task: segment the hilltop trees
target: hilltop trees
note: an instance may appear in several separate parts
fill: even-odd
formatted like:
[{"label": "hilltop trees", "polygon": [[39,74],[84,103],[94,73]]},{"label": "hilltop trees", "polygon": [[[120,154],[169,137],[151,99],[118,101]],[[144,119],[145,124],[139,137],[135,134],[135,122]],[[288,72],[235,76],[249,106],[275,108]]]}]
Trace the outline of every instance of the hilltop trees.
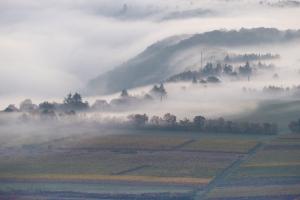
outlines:
[{"label": "hilltop trees", "polygon": [[216,63],[207,63],[203,68],[192,70],[186,71],[173,75],[165,80],[168,82],[191,81],[193,83],[219,83],[223,77],[226,77],[234,80],[237,79],[243,79],[247,78],[249,81],[251,76],[255,75],[259,71],[265,70],[273,71],[275,67],[273,64],[265,64],[260,62],[256,63],[251,63],[247,61],[244,65],[236,65],[234,66],[230,64]]},{"label": "hilltop trees", "polygon": [[54,112],[61,112],[78,111],[85,110],[89,108],[89,106],[88,102],[83,102],[81,95],[79,93],[75,93],[75,94],[70,93],[64,98],[63,103],[54,103],[56,102],[51,103],[47,101],[45,101],[39,104],[40,105],[33,104],[31,100],[27,99],[21,102],[19,108],[19,109],[12,104],[7,107],[4,111],[7,112],[21,112],[35,114],[43,114],[47,115]]},{"label": "hilltop trees", "polygon": [[64,110],[83,110],[89,108],[88,102],[83,102],[82,99],[81,95],[77,93],[73,94],[73,96],[70,92],[70,95],[69,93],[65,99],[64,98],[63,106],[62,106]]},{"label": "hilltop trees", "polygon": [[128,91],[125,89],[124,88],[121,92],[120,96],[123,98],[129,97]]},{"label": "hilltop trees", "polygon": [[221,82],[220,79],[214,76],[209,76],[206,81],[209,83],[220,83]]},{"label": "hilltop trees", "polygon": [[231,65],[225,64],[224,69],[223,70],[226,75],[232,75],[234,71],[233,68],[233,66]]},{"label": "hilltop trees", "polygon": [[96,100],[95,102],[91,107],[91,109],[96,110],[105,110],[109,109],[109,105],[110,106],[106,100]]},{"label": "hilltop trees", "polygon": [[230,55],[226,55],[224,59],[225,62],[233,63],[235,62],[239,63],[240,62],[253,61],[268,60],[279,59],[281,55],[268,53],[264,54],[256,54],[252,53],[250,54],[242,54],[236,55],[234,54]]},{"label": "hilltop trees", "polygon": [[23,101],[20,103],[20,111],[27,112],[32,112],[38,108],[38,106],[32,103],[33,102],[29,99],[27,99]]},{"label": "hilltop trees", "polygon": [[4,109],[4,112],[19,112],[19,110],[14,104],[10,104],[9,106]]},{"label": "hilltop trees", "polygon": [[198,82],[196,77],[194,76],[193,75],[192,82],[193,84],[197,84]]},{"label": "hilltop trees", "polygon": [[95,103],[91,108],[91,109],[104,110],[121,110],[128,109],[139,106],[142,106],[157,99],[162,100],[167,97],[167,92],[165,88],[163,83],[162,83],[158,86],[159,85],[154,85],[152,89],[147,93],[145,93],[141,95],[132,95],[125,89],[124,89],[120,92],[120,96],[116,98],[114,98],[108,102],[104,100],[100,100],[95,102]]},{"label": "hilltop trees", "polygon": [[34,112],[38,111],[38,106],[32,103],[33,102],[29,99],[27,99],[23,101],[20,104],[19,108],[18,108],[13,104],[11,104],[2,111],[6,112],[23,112],[36,113]]},{"label": "hilltop trees", "polygon": [[250,66],[250,62],[249,64],[248,60],[244,66],[240,66],[239,68],[239,72],[241,75],[249,77],[252,73],[252,68]]},{"label": "hilltop trees", "polygon": [[162,101],[162,97],[163,98],[167,96],[167,93],[163,83],[161,83],[160,86],[154,85],[152,89],[150,90],[150,94],[156,97],[159,97]]},{"label": "hilltop trees", "polygon": [[47,101],[44,102],[39,104],[39,109],[42,110],[49,110],[47,111],[51,110],[54,110],[55,108],[55,104],[54,103],[50,103]]}]

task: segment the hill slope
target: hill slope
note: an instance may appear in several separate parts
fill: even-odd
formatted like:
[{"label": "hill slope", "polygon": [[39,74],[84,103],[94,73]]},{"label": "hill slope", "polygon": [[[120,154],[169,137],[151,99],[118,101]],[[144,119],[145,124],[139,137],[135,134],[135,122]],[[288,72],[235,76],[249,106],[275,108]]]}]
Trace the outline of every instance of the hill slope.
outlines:
[{"label": "hill slope", "polygon": [[88,89],[91,93],[98,94],[104,94],[117,92],[125,88],[129,89],[130,88],[161,82],[170,76],[194,65],[200,65],[200,52],[204,49],[206,58],[203,60],[214,60],[223,59],[225,54],[220,48],[254,45],[264,44],[279,43],[287,42],[295,39],[300,38],[300,30],[296,31],[289,30],[285,31],[281,31],[273,28],[255,28],[251,29],[240,29],[239,31],[233,30],[229,31],[223,30],[218,30],[190,36],[172,37],[158,42],[148,47],[145,51],[123,64],[110,71],[99,76],[89,82]]}]

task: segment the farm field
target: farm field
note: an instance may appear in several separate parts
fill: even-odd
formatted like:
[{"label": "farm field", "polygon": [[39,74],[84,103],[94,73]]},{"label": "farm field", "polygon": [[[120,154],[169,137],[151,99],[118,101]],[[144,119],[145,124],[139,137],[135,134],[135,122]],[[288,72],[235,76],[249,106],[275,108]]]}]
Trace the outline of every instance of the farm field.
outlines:
[{"label": "farm field", "polygon": [[[93,198],[93,195],[106,195],[110,191],[119,191],[119,195],[123,194],[136,196],[147,195],[142,198],[156,199],[155,194],[166,199],[170,197],[175,198],[187,199],[192,198],[195,192],[201,191],[225,169],[241,158],[246,155],[262,141],[266,140],[266,137],[258,138],[243,136],[224,135],[189,133],[156,133],[152,134],[141,132],[135,132],[121,135],[115,134],[111,136],[83,135],[64,137],[46,142],[29,144],[18,147],[2,148],[0,156],[0,194],[20,194],[24,192],[28,195],[48,195],[62,194],[67,191],[86,198]],[[84,190],[88,185],[92,185],[90,190]],[[121,199],[118,195],[110,198]],[[91,196],[85,196],[87,192]]]},{"label": "farm field", "polygon": [[258,142],[254,140],[250,140],[232,139],[233,140],[225,139],[205,138],[201,139],[198,139],[182,148],[182,149],[186,150],[197,151],[213,151],[218,152],[239,153],[247,153],[251,148],[256,147],[254,146],[258,144]]},{"label": "farm field", "polygon": [[52,181],[41,180],[29,181],[15,181],[2,181],[0,187],[1,190],[0,195],[0,199],[6,199],[3,197],[12,197],[12,199],[21,199],[25,196],[25,199],[66,199],[88,199],[126,199],[130,199],[138,197],[143,197],[143,199],[149,199],[162,196],[166,199],[190,199],[189,194],[191,190],[191,187],[174,185],[148,184],[119,183],[111,182],[82,182]]},{"label": "farm field", "polygon": [[299,167],[300,162],[298,145],[300,141],[298,135],[268,136],[254,136],[225,134],[221,135],[215,134],[182,133],[162,132],[152,134],[148,132],[137,132],[121,134],[117,131],[114,135],[100,136],[96,134],[75,135],[39,143],[33,143],[17,147],[1,148],[0,159],[0,200],[2,195],[15,195],[28,198],[45,196],[62,199],[67,195],[79,199],[131,199],[135,198],[142,199],[238,199],[246,197],[256,198],[277,197],[291,198],[299,195],[300,178]]},{"label": "farm field", "polygon": [[296,199],[300,197],[300,144],[299,135],[293,134],[279,136],[267,143],[266,143],[252,156],[247,160],[239,165],[236,170],[224,179],[221,183],[208,193],[207,199],[247,199],[245,198],[254,199]]},{"label": "farm field", "polygon": [[208,199],[221,198],[230,198],[253,197],[280,196],[289,196],[299,195],[299,189],[300,185],[282,185],[258,187],[245,186],[226,188],[216,188],[213,193],[210,194]]}]

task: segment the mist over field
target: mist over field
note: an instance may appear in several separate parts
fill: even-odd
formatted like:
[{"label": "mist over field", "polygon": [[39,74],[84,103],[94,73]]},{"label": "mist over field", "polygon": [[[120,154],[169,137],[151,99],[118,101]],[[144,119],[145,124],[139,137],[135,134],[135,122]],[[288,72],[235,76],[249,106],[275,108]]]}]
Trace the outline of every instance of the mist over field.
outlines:
[{"label": "mist over field", "polygon": [[[146,94],[154,84],[159,84],[171,76],[182,71],[199,69],[201,60],[200,51],[203,55],[203,62],[216,62],[227,54],[268,53],[280,55],[280,59],[265,61],[266,64],[273,64],[277,67],[273,72],[259,73],[249,82],[242,80],[228,81],[225,77],[221,84],[215,85],[194,85],[190,83],[166,84],[168,97],[165,101],[134,107],[121,111],[121,116],[136,112],[162,115],[168,112],[177,114],[179,118],[190,117],[199,114],[212,117],[225,116],[230,116],[256,109],[259,103],[264,97],[260,94],[245,94],[242,88],[249,88],[255,90],[262,90],[265,86],[274,85],[280,87],[292,87],[298,85],[299,72],[299,39],[284,41],[275,37],[273,42],[261,43],[247,43],[233,46],[225,43],[213,48],[210,42],[189,47],[184,47],[185,40],[196,41],[197,36],[212,31],[219,30],[230,35],[230,31],[239,31],[243,38],[242,28],[249,30],[259,27],[272,28],[281,31],[290,30],[297,31],[300,26],[298,20],[300,7],[296,3],[272,1],[179,1],[136,1],[132,0],[115,2],[103,0],[86,1],[54,1],[50,2],[33,0],[23,1],[1,1],[0,58],[1,85],[0,89],[1,105],[3,109],[10,104],[18,105],[23,100],[29,98],[36,104],[46,101],[61,103],[66,93],[79,91],[91,105],[98,99],[110,100],[117,97],[122,89],[128,89],[129,93]],[[143,63],[133,65],[143,73],[142,66],[150,68],[160,67],[146,75],[132,74],[131,81],[136,77],[136,81],[131,83],[122,78],[131,71],[123,72],[131,59],[145,59],[139,56],[144,50],[144,57],[150,57],[152,48],[157,52],[162,51],[169,56],[166,64],[158,57]],[[110,84],[112,89],[103,91],[109,96],[102,96],[102,89],[106,84]],[[165,49],[164,45],[173,47],[176,51]],[[106,72],[116,76],[109,78],[105,77]],[[118,75],[113,71],[118,68],[122,69]],[[278,79],[271,78],[275,73],[279,75]],[[100,82],[94,81],[99,76]],[[118,81],[120,86],[113,86]],[[94,85],[90,87],[91,79]]]},{"label": "mist over field", "polygon": [[250,200],[299,199],[300,193],[300,40],[300,1],[294,0],[87,0],[0,0],[0,199],[56,199],[165,200],[213,200],[246,199]]}]

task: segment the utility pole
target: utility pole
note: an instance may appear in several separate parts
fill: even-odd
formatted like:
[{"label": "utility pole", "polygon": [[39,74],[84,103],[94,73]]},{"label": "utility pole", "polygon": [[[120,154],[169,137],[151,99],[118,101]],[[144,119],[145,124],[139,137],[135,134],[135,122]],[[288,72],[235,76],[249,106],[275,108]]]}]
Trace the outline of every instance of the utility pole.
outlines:
[{"label": "utility pole", "polygon": [[203,51],[201,49],[201,69],[203,69]]}]

